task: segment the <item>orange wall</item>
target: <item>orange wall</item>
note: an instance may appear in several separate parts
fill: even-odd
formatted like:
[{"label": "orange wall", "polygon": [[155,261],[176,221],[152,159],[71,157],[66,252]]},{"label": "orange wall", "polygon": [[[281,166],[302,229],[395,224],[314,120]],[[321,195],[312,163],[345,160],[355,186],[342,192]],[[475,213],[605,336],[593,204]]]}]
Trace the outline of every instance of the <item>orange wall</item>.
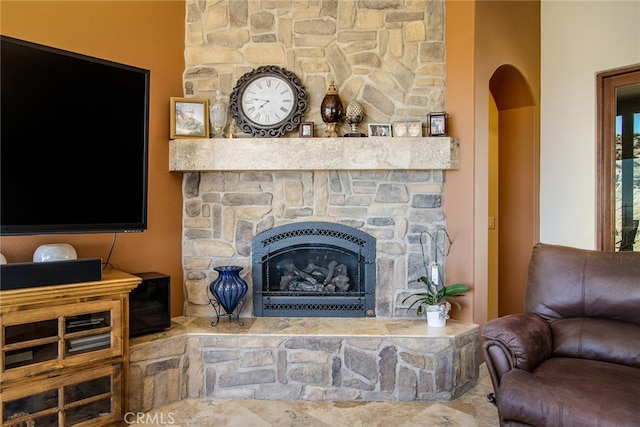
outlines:
[{"label": "orange wall", "polygon": [[[446,264],[447,283],[464,283],[473,286],[473,291],[459,299],[463,307],[462,311],[454,313],[456,318],[467,321],[473,321],[477,317],[478,305],[476,301],[486,299],[486,288],[474,280],[474,175],[475,171],[474,136],[474,54],[475,2],[459,1],[446,1],[447,79],[446,110],[450,117],[448,121],[450,135],[460,139],[460,170],[445,172],[445,182],[444,207],[448,231],[453,242]],[[484,306],[486,312],[486,303],[480,303],[480,312]]]},{"label": "orange wall", "polygon": [[[450,116],[451,135],[460,139],[460,169],[446,173],[444,204],[447,227],[454,243],[447,259],[447,281],[472,284],[473,291],[465,297],[463,311],[455,316],[481,324],[487,321],[489,304],[488,297],[489,236],[488,229],[489,195],[489,131],[490,127],[489,100],[489,82],[494,72],[503,64],[512,64],[524,77],[530,86],[535,106],[540,104],[540,1],[482,1],[446,0],[447,79],[446,110]],[[530,251],[529,245],[518,257],[528,262]],[[538,123],[539,110],[532,112],[534,125]],[[537,146],[539,139],[537,132],[533,137]],[[516,293],[513,298],[519,299],[520,295]],[[513,304],[523,304],[521,299]]]},{"label": "orange wall", "polygon": [[[115,268],[129,272],[157,271],[172,276],[172,316],[182,315],[183,306],[183,276],[181,262],[181,174],[171,174],[168,168],[169,97],[182,95],[181,78],[183,69],[185,6],[184,1],[19,1],[3,0],[0,4],[0,29],[2,34],[135,66],[151,70],[150,128],[149,133],[149,189],[148,230],[142,233],[118,235],[116,245],[110,261]],[[67,242],[75,247],[80,258],[97,257],[105,259],[111,246],[112,234],[69,235],[2,237],[0,249],[10,263],[31,261],[32,255],[37,246],[44,243]]]}]

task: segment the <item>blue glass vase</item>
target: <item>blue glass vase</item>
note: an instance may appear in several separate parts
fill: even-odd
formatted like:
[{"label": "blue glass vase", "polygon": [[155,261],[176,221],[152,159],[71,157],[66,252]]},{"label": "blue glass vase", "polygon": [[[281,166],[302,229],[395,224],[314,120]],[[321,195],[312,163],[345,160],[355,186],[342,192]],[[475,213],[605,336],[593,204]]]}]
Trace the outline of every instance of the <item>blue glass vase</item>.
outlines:
[{"label": "blue glass vase", "polygon": [[210,291],[214,295],[218,302],[225,310],[227,314],[232,314],[239,302],[243,299],[247,292],[248,288],[248,284],[238,273],[244,268],[240,266],[222,266],[213,268],[220,274],[209,286]]}]

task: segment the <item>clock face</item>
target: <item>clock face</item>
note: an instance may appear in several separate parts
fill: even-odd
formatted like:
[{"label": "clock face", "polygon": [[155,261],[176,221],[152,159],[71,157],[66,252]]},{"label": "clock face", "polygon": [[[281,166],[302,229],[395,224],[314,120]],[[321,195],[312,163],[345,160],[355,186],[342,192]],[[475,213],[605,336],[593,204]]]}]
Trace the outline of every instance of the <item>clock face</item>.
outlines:
[{"label": "clock face", "polygon": [[238,81],[230,96],[230,109],[234,120],[242,132],[249,133],[253,136],[266,137],[276,137],[281,136],[288,132],[297,131],[301,123],[307,107],[307,94],[298,77],[293,73],[277,66],[261,66],[243,75]]},{"label": "clock face", "polygon": [[294,93],[292,88],[287,81],[277,76],[270,75],[257,78],[249,83],[242,94],[241,104],[247,119],[259,125],[269,126],[281,123],[290,115],[294,108]]}]

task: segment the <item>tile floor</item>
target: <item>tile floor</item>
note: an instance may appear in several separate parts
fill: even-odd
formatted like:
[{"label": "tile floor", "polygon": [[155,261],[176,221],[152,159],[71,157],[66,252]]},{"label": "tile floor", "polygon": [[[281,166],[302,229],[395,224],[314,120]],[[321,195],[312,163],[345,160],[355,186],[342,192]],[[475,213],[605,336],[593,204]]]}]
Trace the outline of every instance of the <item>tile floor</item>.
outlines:
[{"label": "tile floor", "polygon": [[165,406],[146,414],[138,414],[138,422],[130,422],[136,419],[132,416],[127,422],[139,426],[163,426],[170,425],[182,427],[314,427],[357,427],[361,426],[408,427],[418,426],[437,427],[493,427],[499,425],[496,407],[487,401],[486,396],[493,390],[485,365],[481,365],[480,378],[476,387],[455,401],[447,402],[348,402],[302,401],[234,400],[204,399],[190,399]]}]

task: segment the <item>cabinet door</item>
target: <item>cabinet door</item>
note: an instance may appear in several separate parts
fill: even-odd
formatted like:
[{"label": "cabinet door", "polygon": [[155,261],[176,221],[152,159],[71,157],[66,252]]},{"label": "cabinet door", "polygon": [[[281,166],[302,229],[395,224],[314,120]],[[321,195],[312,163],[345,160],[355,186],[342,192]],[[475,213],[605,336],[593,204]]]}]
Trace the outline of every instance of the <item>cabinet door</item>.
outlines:
[{"label": "cabinet door", "polygon": [[32,387],[15,387],[4,390],[2,394],[1,417],[3,427],[31,425],[72,426],[84,427],[102,425],[122,420],[122,408],[121,404],[122,388],[122,364],[115,364],[78,372],[74,374],[39,381]]},{"label": "cabinet door", "polygon": [[123,355],[122,324],[122,310],[123,304],[120,299],[92,301],[70,305],[55,306],[44,309],[27,310],[3,314],[0,318],[0,330],[2,334],[2,362],[0,366],[4,381],[22,378],[62,367],[79,365],[101,359]]}]

